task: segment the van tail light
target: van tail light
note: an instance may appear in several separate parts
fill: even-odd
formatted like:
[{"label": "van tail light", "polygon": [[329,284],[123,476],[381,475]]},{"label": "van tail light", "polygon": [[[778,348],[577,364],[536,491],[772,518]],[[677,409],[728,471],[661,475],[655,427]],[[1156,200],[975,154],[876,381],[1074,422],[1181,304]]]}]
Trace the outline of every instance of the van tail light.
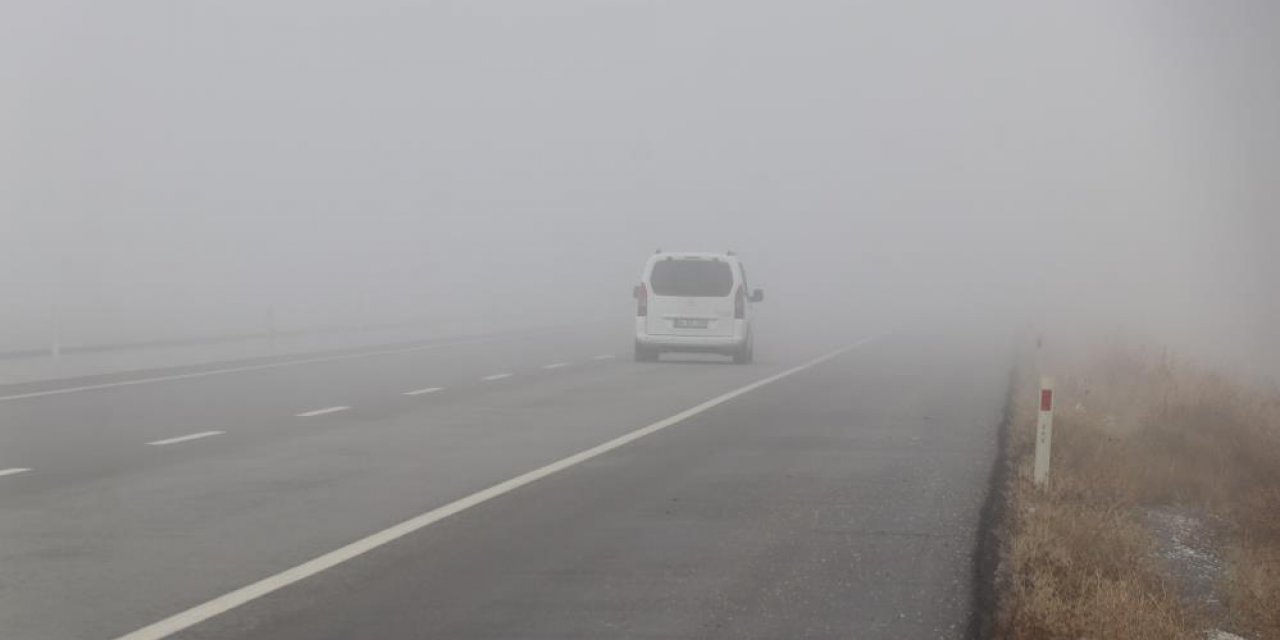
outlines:
[{"label": "van tail light", "polygon": [[734,319],[744,319],[745,317],[746,295],[744,286],[738,286],[735,291],[735,300]]},{"label": "van tail light", "polygon": [[648,293],[647,288],[643,282],[635,287],[634,291],[634,295],[637,301],[637,317],[647,317],[648,311]]}]

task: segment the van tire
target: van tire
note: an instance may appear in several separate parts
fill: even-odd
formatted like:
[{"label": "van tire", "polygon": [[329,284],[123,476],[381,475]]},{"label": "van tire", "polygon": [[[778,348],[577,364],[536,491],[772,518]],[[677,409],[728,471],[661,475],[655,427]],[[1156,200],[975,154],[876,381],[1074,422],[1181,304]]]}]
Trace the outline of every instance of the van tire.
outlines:
[{"label": "van tire", "polygon": [[735,364],[751,364],[754,360],[754,349],[752,344],[749,341],[748,343],[734,352],[732,357]]},{"label": "van tire", "polygon": [[642,345],[636,343],[634,353],[634,360],[637,362],[653,362],[658,360],[659,353],[655,349],[643,347]]}]

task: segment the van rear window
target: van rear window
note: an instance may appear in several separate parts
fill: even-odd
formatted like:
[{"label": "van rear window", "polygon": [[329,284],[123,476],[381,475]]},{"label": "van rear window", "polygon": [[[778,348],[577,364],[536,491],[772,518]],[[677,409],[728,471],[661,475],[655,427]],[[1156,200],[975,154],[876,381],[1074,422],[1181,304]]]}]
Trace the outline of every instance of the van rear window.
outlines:
[{"label": "van rear window", "polygon": [[733,286],[733,274],[730,266],[725,262],[706,260],[671,259],[655,262],[649,281],[655,295],[666,296],[705,297],[724,297],[731,294]]}]

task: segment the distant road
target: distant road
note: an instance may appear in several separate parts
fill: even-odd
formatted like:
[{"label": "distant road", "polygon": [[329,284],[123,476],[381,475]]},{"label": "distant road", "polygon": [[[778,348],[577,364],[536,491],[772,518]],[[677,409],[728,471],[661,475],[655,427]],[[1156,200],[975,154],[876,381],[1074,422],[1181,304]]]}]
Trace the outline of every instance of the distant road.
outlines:
[{"label": "distant road", "polygon": [[[840,352],[762,344],[759,365],[743,366],[697,361],[633,364],[625,332],[595,328],[281,367],[0,401],[0,637],[76,639],[122,636],[197,607],[165,629],[191,638],[827,638],[962,638],[969,615],[971,557],[1005,391],[1007,358],[997,349],[961,348],[937,337],[893,335]],[[229,594],[274,575],[273,589],[210,618]],[[376,540],[321,572],[316,559],[389,529],[404,534]]]}]

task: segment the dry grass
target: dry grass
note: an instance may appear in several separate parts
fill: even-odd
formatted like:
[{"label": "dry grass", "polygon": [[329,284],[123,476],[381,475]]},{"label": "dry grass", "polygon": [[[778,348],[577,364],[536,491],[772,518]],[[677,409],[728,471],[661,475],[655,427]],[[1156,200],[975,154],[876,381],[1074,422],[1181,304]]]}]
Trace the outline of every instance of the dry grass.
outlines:
[{"label": "dry grass", "polygon": [[[1006,489],[1008,506],[1002,528],[1003,561],[997,638],[1202,638],[1208,625],[1224,623],[1255,638],[1280,638],[1280,397],[1161,356],[1113,350],[1059,372],[1051,490],[1037,491],[1030,484],[1037,381],[1029,375],[1017,383],[1007,455],[1014,472]],[[1220,519],[1230,570],[1222,589],[1231,620],[1209,620],[1197,606],[1182,602],[1155,553],[1155,543],[1141,516],[1146,507],[1187,506]]]},{"label": "dry grass", "polygon": [[1238,542],[1231,555],[1233,574],[1227,591],[1230,605],[1240,618],[1242,629],[1258,638],[1280,638],[1280,545],[1273,539],[1269,542]]}]

